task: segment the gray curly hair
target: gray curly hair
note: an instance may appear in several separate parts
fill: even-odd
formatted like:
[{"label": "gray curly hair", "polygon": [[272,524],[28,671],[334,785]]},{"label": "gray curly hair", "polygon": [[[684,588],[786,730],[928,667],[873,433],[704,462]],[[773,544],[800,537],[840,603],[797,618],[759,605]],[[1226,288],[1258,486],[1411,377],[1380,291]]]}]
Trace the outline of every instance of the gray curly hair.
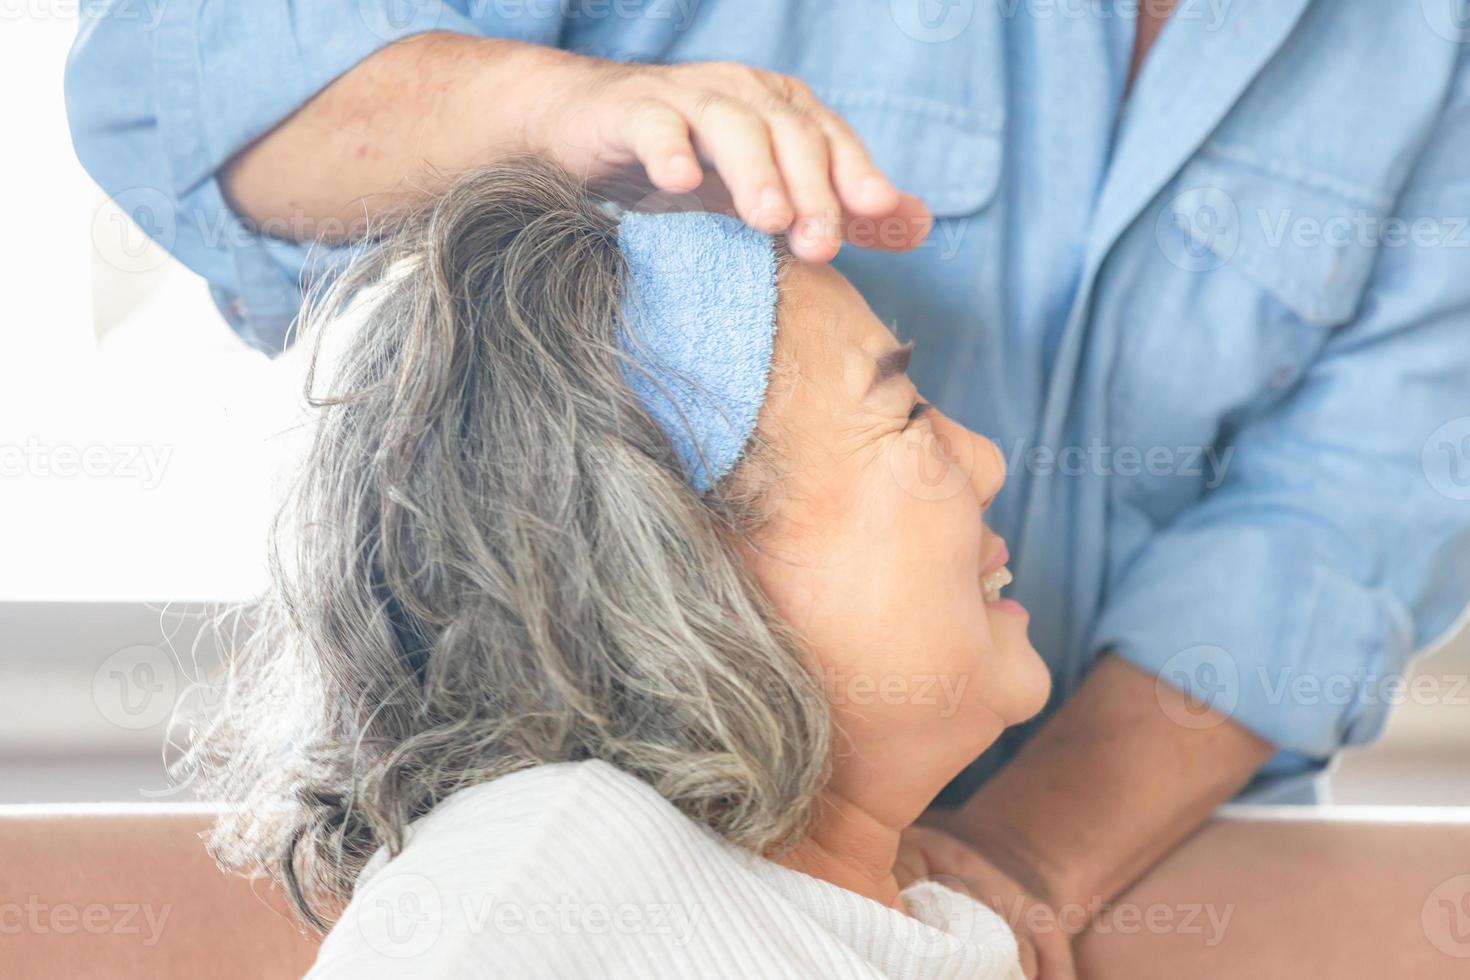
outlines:
[{"label": "gray curly hair", "polygon": [[784,461],[759,433],[738,469],[703,497],[688,488],[671,445],[625,384],[617,336],[624,269],[614,218],[588,189],[548,163],[522,158],[466,175],[416,212],[403,217],[304,314],[305,333],[319,332],[369,287],[375,298],[323,392],[313,393],[323,360],[318,346],[307,384],[316,432],[271,535],[271,588],[234,614],[245,635],[226,659],[213,709],[193,724],[177,769],[203,797],[227,803],[209,845],[226,868],[275,876],[306,923],[324,932],[345,904],[364,864],[378,848],[401,849],[406,826],[457,790],[541,764],[600,758],[644,780],[691,818],[753,851],[780,851],[800,838],[827,773],[831,719],[800,646],[759,591],[737,551],[769,515]]}]

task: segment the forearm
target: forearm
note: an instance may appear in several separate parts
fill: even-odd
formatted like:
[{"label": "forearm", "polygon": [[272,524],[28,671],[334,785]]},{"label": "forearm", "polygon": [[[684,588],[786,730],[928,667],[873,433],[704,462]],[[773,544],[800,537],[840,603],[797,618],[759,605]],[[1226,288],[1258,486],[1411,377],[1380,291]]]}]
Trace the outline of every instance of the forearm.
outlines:
[{"label": "forearm", "polygon": [[1080,974],[1094,980],[1190,977],[1331,977],[1343,980],[1397,976],[1431,978],[1463,976],[1470,945],[1463,918],[1470,889],[1470,813],[1442,807],[1431,816],[1421,809],[1410,822],[1402,812],[1390,812],[1395,819],[1371,822],[1299,817],[1213,820],[1116,899],[1075,944]]},{"label": "forearm", "polygon": [[279,125],[236,155],[220,172],[221,185],[234,210],[279,238],[337,240],[359,236],[370,221],[434,192],[444,176],[526,150],[526,123],[575,62],[590,61],[561,51],[519,42],[439,32],[414,36],[381,49],[329,85]]},{"label": "forearm", "polygon": [[1272,747],[1242,727],[1222,718],[1210,726],[1186,727],[1174,722],[1185,696],[1115,656],[1105,655],[1080,687],[1012,761],[958,811],[942,819],[942,828],[974,845],[1021,884],[1075,922],[1078,911],[1113,898],[1174,848],[1246,783],[1271,754]]}]

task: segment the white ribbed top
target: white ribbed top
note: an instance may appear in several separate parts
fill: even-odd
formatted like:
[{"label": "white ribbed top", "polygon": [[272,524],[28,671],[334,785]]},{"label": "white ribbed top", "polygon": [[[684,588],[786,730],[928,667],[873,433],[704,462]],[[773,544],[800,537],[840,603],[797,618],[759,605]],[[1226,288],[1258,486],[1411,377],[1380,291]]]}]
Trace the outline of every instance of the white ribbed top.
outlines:
[{"label": "white ribbed top", "polygon": [[326,939],[309,978],[575,978],[808,977],[999,980],[1021,979],[1015,936],[990,908],[932,881],[914,883],[902,893],[910,915],[749,853],[687,818],[644,782],[600,761],[542,766],[458,792],[412,826],[405,849],[391,861],[382,850],[367,864],[347,911]]}]

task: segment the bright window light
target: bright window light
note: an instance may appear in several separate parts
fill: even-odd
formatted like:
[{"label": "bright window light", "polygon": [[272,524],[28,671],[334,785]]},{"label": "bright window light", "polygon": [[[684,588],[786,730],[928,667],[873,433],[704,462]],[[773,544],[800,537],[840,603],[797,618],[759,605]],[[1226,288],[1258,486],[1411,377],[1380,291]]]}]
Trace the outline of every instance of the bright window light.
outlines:
[{"label": "bright window light", "polygon": [[30,7],[0,26],[0,82],[7,93],[4,114],[9,147],[0,159],[0,186],[7,188],[6,217],[0,244],[5,328],[0,338],[0,600],[170,600],[247,598],[264,583],[264,543],[281,432],[291,429],[300,388],[299,356],[272,361],[242,345],[215,311],[204,283],[156,248],[103,195],[74,158],[64,110],[62,80],[65,57],[75,33],[75,4]]}]

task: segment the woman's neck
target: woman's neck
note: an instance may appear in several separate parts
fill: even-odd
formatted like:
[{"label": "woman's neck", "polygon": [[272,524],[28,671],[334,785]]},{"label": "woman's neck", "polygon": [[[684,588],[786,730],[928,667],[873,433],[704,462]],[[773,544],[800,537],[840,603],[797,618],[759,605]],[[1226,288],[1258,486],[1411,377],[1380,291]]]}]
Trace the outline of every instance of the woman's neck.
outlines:
[{"label": "woman's neck", "polygon": [[895,869],[902,832],[909,822],[885,819],[850,799],[830,790],[817,802],[809,831],[796,846],[775,861],[779,864],[854,892],[888,906],[903,910]]}]

